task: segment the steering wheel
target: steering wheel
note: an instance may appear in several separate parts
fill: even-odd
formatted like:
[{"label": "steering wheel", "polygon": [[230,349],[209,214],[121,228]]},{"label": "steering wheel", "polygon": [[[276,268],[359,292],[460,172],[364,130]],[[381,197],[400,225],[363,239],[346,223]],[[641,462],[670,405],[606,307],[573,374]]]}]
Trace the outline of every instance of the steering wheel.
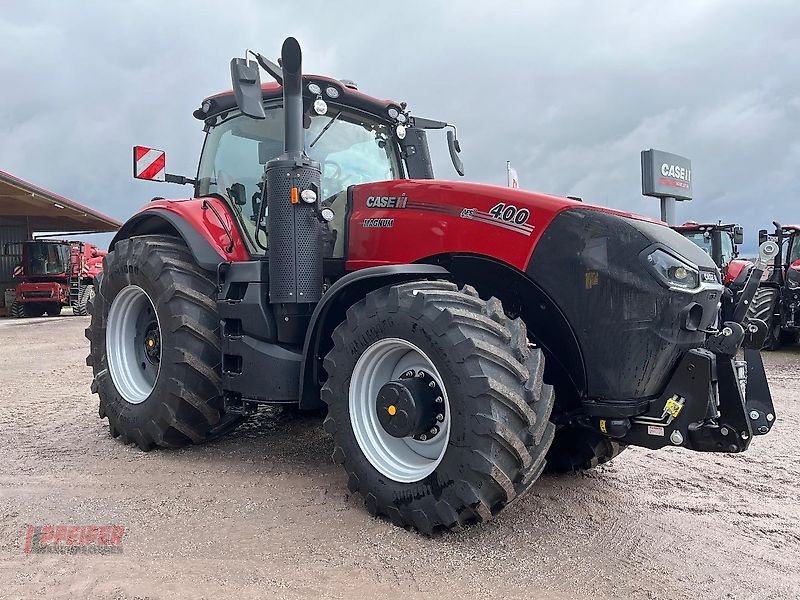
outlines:
[{"label": "steering wheel", "polygon": [[[335,190],[334,193],[327,195],[326,201],[333,197],[340,192],[346,187],[343,180],[341,167],[337,162],[330,160],[326,160],[322,162],[322,172],[323,176],[322,187],[326,190]],[[327,175],[326,173],[329,167],[332,171],[332,175]]]}]

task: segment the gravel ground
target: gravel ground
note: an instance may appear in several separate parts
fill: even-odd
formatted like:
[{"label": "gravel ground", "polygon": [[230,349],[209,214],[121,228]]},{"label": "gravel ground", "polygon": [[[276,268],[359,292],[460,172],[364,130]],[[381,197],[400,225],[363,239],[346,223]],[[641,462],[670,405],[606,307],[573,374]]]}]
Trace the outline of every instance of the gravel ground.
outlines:
[{"label": "gravel ground", "polygon": [[[744,455],[704,455],[673,449],[655,452],[635,448],[591,474],[544,478],[490,524],[428,539],[369,516],[359,498],[348,495],[344,473],[330,461],[331,446],[317,419],[291,419],[277,412],[265,414],[225,439],[199,448],[143,453],[109,438],[106,421],[97,417],[97,398],[89,393],[90,370],[83,365],[88,345],[82,335],[89,319],[69,316],[26,320],[0,319],[0,371],[4,390],[0,432],[0,597],[158,598],[265,597],[306,598],[489,598],[800,598],[800,468],[797,460],[800,347],[765,355],[779,420],[772,434],[758,439]],[[25,524],[117,524],[127,527],[122,555],[24,555]]]}]

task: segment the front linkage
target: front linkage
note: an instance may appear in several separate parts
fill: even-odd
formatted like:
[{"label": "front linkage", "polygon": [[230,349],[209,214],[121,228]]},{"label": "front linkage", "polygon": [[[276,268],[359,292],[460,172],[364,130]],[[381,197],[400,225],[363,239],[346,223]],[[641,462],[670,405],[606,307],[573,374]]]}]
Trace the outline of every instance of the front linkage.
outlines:
[{"label": "front linkage", "polygon": [[[774,242],[766,242],[760,246],[760,254],[734,312],[734,318],[708,337],[704,348],[691,350],[682,357],[663,394],[651,403],[647,413],[633,418],[599,419],[597,425],[601,432],[624,443],[654,449],[672,445],[697,451],[734,453],[746,451],[753,436],[768,434],[775,421],[775,413],[760,353],[760,349],[767,334],[767,326],[763,321],[747,318],[747,309],[755,294],[763,272],[778,249]],[[742,348],[743,360],[736,359]]]}]

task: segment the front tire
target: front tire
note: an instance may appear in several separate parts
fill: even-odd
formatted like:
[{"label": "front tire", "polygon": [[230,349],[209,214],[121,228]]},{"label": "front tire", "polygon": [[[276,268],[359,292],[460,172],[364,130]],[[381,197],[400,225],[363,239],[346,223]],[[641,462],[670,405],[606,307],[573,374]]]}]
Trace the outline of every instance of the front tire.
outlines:
[{"label": "front tire", "polygon": [[763,350],[775,350],[779,348],[780,344],[780,320],[775,318],[775,313],[780,293],[778,289],[771,287],[759,287],[748,309],[747,317],[753,319],[760,319],[766,324],[768,332],[762,347]]},{"label": "front tire", "polygon": [[46,307],[46,312],[48,316],[59,316],[62,311],[62,304],[53,304]]},{"label": "front tire", "polygon": [[215,301],[216,287],[211,274],[199,268],[182,240],[170,236],[148,235],[119,241],[105,259],[98,293],[89,304],[92,320],[86,332],[92,346],[87,362],[93,369],[92,391],[98,393],[100,400],[99,415],[108,418],[111,435],[145,450],[158,446],[174,447],[207,441],[234,428],[242,418],[224,412],[221,393],[219,320]]},{"label": "front tire", "polygon": [[[482,300],[471,286],[459,290],[454,284],[442,281],[420,281],[378,289],[351,307],[333,335],[334,346],[323,362],[328,377],[321,394],[329,409],[324,428],[334,439],[333,460],[346,468],[349,491],[362,495],[371,514],[388,516],[397,526],[412,526],[427,535],[440,528],[455,529],[468,524],[488,520],[530,487],[544,469],[546,453],[553,439],[554,426],[548,421],[553,405],[552,388],[543,383],[544,358],[540,349],[529,347],[524,322],[506,316],[498,299]],[[388,433],[382,404],[383,390],[418,378],[423,382],[417,406],[431,408],[435,420],[407,435]]]},{"label": "front tire", "polygon": [[16,318],[22,318],[26,317],[23,303],[15,302],[12,303],[9,313],[11,317]]}]

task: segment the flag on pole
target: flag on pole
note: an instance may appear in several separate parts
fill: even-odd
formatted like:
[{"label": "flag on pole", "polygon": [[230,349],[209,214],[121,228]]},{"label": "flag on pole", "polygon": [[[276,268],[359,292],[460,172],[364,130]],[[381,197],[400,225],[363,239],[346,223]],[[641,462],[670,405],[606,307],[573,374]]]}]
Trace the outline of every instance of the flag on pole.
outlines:
[{"label": "flag on pole", "polygon": [[517,171],[511,166],[510,161],[507,161],[507,175],[508,187],[515,188],[519,189],[519,181]]}]

